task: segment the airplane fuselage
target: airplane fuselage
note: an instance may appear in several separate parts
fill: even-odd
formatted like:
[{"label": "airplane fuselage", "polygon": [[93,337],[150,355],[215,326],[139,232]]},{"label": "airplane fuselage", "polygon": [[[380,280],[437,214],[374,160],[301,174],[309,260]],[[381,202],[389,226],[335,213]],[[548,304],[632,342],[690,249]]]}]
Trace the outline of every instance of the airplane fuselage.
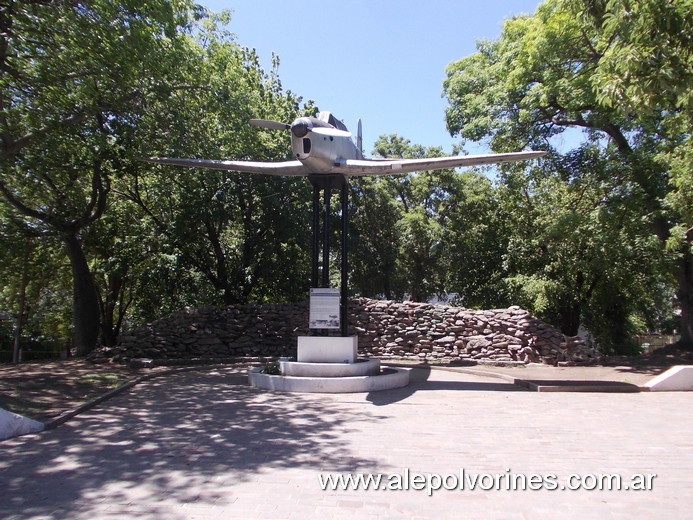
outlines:
[{"label": "airplane fuselage", "polygon": [[353,141],[350,133],[345,129],[337,128],[335,132],[332,125],[328,126],[333,130],[328,133],[322,133],[320,128],[329,128],[325,121],[312,117],[303,117],[295,120],[291,125],[292,135],[292,147],[294,158],[300,161],[312,173],[327,174],[332,173],[335,168],[345,165],[347,160],[356,159],[363,159],[363,155]]}]

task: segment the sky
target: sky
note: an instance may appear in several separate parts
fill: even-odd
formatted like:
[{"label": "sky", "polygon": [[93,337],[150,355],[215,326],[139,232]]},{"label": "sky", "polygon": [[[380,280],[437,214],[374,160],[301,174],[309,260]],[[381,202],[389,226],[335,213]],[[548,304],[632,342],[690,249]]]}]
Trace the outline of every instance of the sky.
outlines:
[{"label": "sky", "polygon": [[[363,121],[364,152],[369,156],[379,135],[395,134],[427,147],[439,146],[448,154],[459,140],[450,136],[445,127],[446,101],[441,94],[447,64],[476,52],[476,41],[499,38],[504,20],[519,14],[532,14],[541,2],[537,0],[306,0],[299,3],[282,0],[197,0],[212,11],[231,9],[232,15],[229,30],[235,34],[239,45],[256,49],[266,71],[271,70],[272,52],[280,57],[279,77],[284,89],[316,103],[320,110],[329,110],[355,134],[358,117]],[[472,153],[488,152],[483,145],[465,147]]]}]

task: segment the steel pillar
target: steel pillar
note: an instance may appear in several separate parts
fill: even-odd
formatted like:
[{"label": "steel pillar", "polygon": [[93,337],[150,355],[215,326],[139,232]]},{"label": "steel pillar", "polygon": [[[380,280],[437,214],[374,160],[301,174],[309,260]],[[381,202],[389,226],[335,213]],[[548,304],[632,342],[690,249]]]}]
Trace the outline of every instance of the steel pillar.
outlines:
[{"label": "steel pillar", "polygon": [[[340,194],[341,210],[341,222],[340,305],[340,335],[346,338],[348,334],[348,193],[349,187],[346,178],[340,175],[318,175],[309,177],[313,187],[313,210],[312,233],[311,270],[311,287],[329,287],[330,219],[332,190],[338,186],[341,190]],[[322,262],[320,262],[320,254],[322,248]],[[322,209],[320,201],[322,191]]]}]

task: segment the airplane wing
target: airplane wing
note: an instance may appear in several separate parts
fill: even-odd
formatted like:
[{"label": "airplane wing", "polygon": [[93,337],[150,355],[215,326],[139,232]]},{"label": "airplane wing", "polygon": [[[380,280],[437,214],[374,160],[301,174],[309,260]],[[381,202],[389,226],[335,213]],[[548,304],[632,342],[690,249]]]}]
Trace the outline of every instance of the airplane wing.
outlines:
[{"label": "airplane wing", "polygon": [[547,154],[543,151],[529,151],[522,152],[461,156],[455,156],[415,159],[375,159],[347,160],[342,164],[336,165],[335,172],[350,176],[379,175],[394,175],[420,171],[493,164],[521,161],[537,158]]},{"label": "airplane wing", "polygon": [[149,157],[142,160],[153,163],[189,167],[194,167],[215,169],[283,176],[304,176],[310,174],[300,161],[269,162],[240,161],[173,158]]},{"label": "airplane wing", "polygon": [[[419,171],[464,167],[521,161],[537,158],[547,154],[542,151],[521,152],[464,156],[453,156],[432,158],[410,159],[350,159],[333,164],[326,174],[341,174],[346,176],[387,175],[396,175]],[[315,174],[299,161],[271,162],[169,158],[150,157],[142,160],[153,163],[189,167],[194,167],[215,169],[282,176],[303,176]]]}]

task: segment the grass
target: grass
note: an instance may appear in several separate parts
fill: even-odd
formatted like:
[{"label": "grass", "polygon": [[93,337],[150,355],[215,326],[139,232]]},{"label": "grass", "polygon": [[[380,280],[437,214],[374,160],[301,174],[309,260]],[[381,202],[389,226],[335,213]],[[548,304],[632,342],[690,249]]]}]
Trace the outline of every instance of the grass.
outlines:
[{"label": "grass", "polygon": [[129,378],[119,373],[96,373],[94,374],[87,374],[79,377],[74,380],[75,384],[82,385],[95,385],[103,388],[110,389],[116,388],[126,382]]}]

